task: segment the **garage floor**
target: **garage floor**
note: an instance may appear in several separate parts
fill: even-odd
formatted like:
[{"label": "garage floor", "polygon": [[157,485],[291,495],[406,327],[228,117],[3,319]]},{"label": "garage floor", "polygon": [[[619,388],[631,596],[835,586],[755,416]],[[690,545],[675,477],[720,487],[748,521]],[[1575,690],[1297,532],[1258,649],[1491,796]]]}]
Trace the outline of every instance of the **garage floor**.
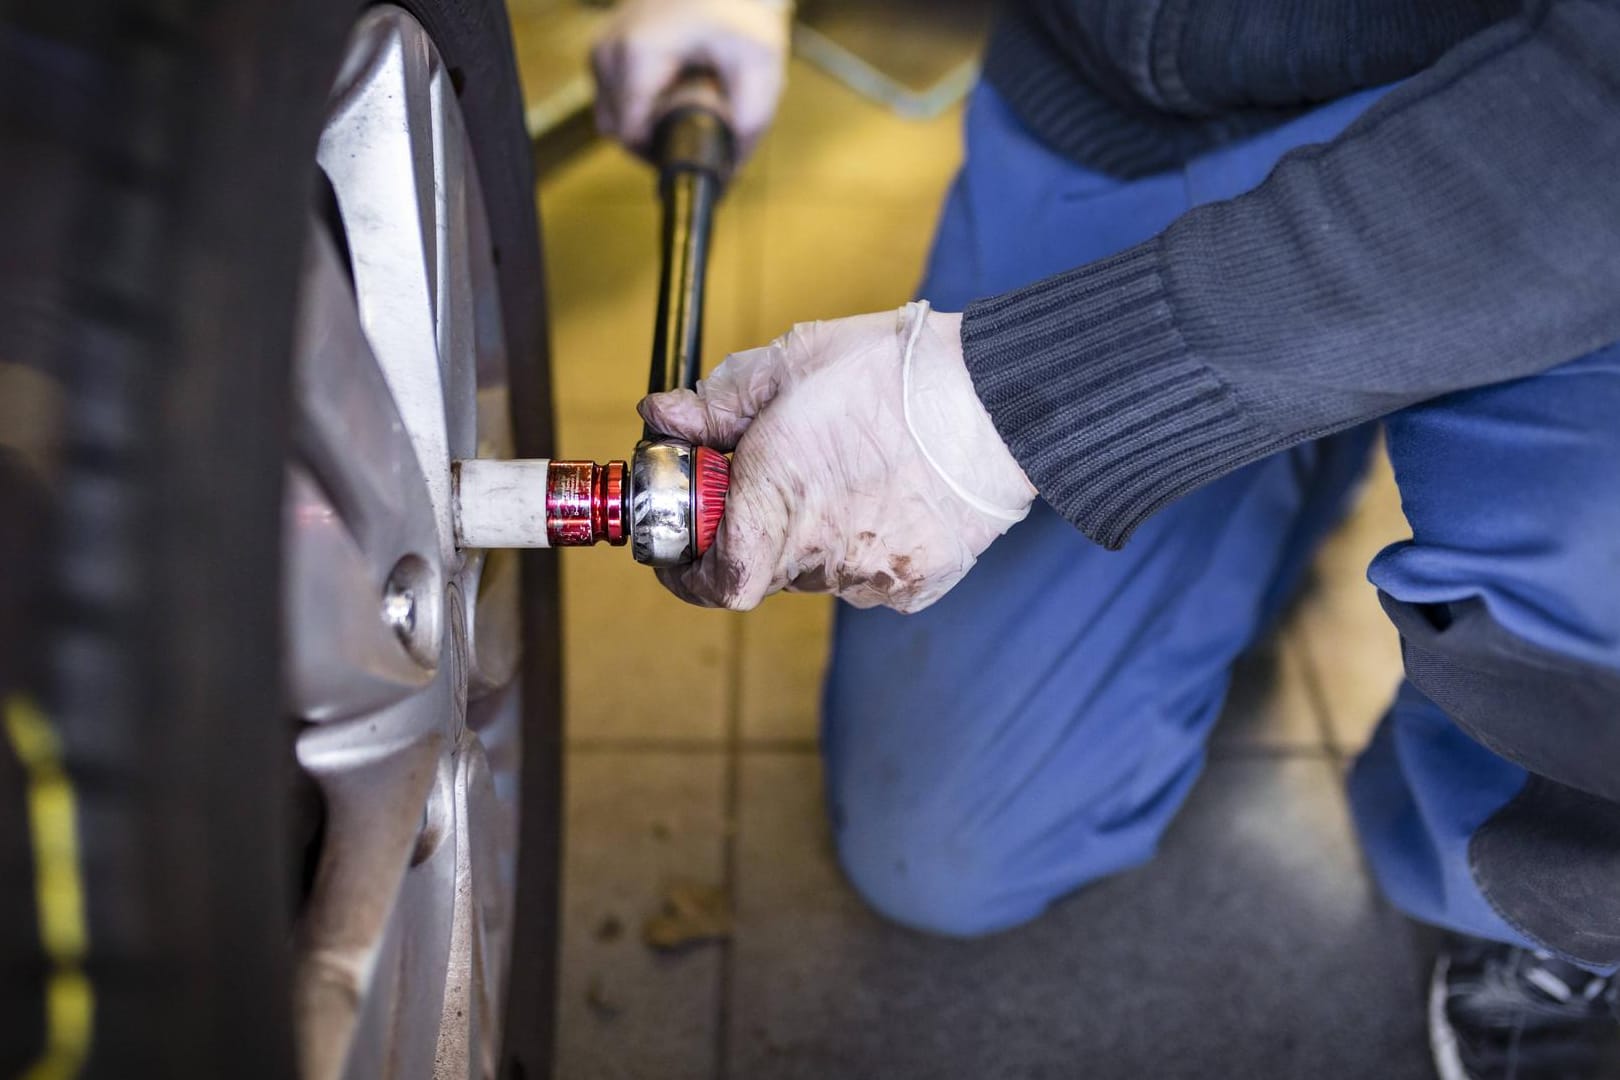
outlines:
[{"label": "garage floor", "polygon": [[[1397,647],[1362,573],[1367,558],[1404,529],[1386,469],[1380,467],[1359,511],[1323,553],[1312,589],[1276,640],[1244,665],[1205,778],[1155,863],[1070,898],[1034,924],[975,944],[934,940],[886,925],[858,903],[833,864],[820,804],[816,701],[830,606],[815,598],[779,597],[745,617],[683,608],[620,550],[565,552],[569,794],[559,1076],[571,1080],[630,1078],[1219,1077],[1403,1078],[1427,1076],[1413,933],[1367,882],[1345,812],[1339,778],[1398,679]],[[883,309],[905,300],[919,273],[933,218],[958,156],[956,113],[926,124],[896,120],[809,68],[797,64],[779,124],[721,212],[708,331],[710,360],[768,339],[798,320]],[[656,212],[650,175],[612,148],[595,144],[549,176],[540,190],[550,269],[562,454],[622,457],[638,434],[632,407],[644,384],[653,308]],[[643,944],[643,926],[672,888],[691,901],[712,886],[731,902],[730,936],[665,956]]]}]

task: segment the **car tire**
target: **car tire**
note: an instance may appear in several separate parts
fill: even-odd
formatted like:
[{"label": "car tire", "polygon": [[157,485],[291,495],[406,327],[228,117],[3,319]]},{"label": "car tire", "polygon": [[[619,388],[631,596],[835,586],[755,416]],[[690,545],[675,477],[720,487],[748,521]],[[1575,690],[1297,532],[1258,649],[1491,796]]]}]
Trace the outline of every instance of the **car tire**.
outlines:
[{"label": "car tire", "polygon": [[[0,1002],[0,1068],[19,1069],[43,1056],[102,1077],[293,1076],[291,929],[301,876],[300,789],[290,729],[278,699],[282,475],[288,449],[289,363],[319,130],[346,36],[364,6],[351,0],[46,0],[0,3],[0,418],[0,684],[11,740],[0,752]],[[506,13],[495,0],[401,0],[428,32],[452,72],[488,206],[511,369],[512,422],[519,456],[547,456],[552,439],[544,297],[530,160]],[[524,709],[522,843],[502,1078],[549,1076],[559,840],[558,584],[555,562],[542,551],[523,562]],[[55,792],[71,799],[71,881],[42,884],[41,807]],[[83,947],[53,936],[42,908],[63,903],[62,886],[82,900]],[[93,1005],[64,1029],[50,998],[76,972]],[[38,716],[52,735],[55,766],[16,741],[26,716]]]}]

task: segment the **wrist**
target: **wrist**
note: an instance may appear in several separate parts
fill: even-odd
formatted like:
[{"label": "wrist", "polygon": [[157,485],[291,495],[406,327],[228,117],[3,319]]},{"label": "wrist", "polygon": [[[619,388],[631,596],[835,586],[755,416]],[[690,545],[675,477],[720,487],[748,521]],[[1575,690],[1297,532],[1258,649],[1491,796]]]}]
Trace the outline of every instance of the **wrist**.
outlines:
[{"label": "wrist", "polygon": [[1001,437],[976,390],[963,358],[960,336],[962,314],[933,312],[923,301],[901,309],[901,339],[905,420],[915,443],[931,467],[962,500],[984,515],[1011,523],[1022,518],[1038,492]]}]

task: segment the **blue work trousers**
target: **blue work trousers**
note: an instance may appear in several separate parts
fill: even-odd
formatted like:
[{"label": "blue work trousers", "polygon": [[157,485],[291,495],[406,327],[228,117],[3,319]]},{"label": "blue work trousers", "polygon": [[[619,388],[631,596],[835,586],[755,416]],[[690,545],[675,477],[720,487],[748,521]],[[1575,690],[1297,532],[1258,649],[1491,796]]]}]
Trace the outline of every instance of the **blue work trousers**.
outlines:
[{"label": "blue work trousers", "polygon": [[[973,936],[1022,923],[1077,886],[1147,860],[1199,774],[1235,660],[1277,615],[1320,541],[1342,515],[1377,434],[1371,425],[1300,446],[1227,475],[1159,512],[1117,553],[1095,545],[1040,501],[943,601],[915,617],[840,607],[824,703],[825,774],[838,851],[849,878],[875,908],[903,924],[948,935]],[[1440,397],[1385,418],[1386,441],[1413,536],[1376,557],[1368,576],[1387,596],[1417,605],[1480,601],[1503,632],[1570,662],[1620,674],[1620,349],[1609,348],[1534,377]],[[1344,99],[1170,172],[1127,182],[1092,173],[1046,148],[982,85],[968,103],[965,164],[948,197],[921,294],[945,311],[1111,254],[1154,235],[1189,208],[1254,188],[1290,148],[1334,138],[1382,93],[1375,90]],[[1372,870],[1393,903],[1421,921],[1521,945],[1531,940],[1487,900],[1469,870],[1469,838],[1526,785],[1527,770],[1486,748],[1408,680],[1350,776],[1351,805]]]}]

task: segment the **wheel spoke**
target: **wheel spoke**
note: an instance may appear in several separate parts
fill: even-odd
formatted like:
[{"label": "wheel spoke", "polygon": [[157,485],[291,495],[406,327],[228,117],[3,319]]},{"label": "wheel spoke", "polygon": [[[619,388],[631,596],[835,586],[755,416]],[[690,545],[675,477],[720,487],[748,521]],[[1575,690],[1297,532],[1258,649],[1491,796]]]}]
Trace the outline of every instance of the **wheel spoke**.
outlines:
[{"label": "wheel spoke", "polygon": [[[447,955],[454,883],[454,834],[453,759],[448,752],[445,718],[456,712],[452,678],[443,672],[426,690],[374,716],[307,728],[298,739],[298,760],[318,783],[327,809],[321,861],[300,925],[300,964],[295,992],[306,1076],[329,1077],[348,1075],[383,1075],[360,1066],[380,1046],[392,1046],[385,1056],[398,1060],[400,1039],[410,1044],[409,1032],[397,1030],[399,1008],[407,1019],[438,1015]],[[407,1008],[394,999],[432,995],[431,1007],[423,1012],[418,1002]],[[431,921],[436,910],[443,925],[437,936]],[[431,1030],[425,1041],[430,1062],[433,1042]]]},{"label": "wheel spoke", "polygon": [[323,228],[314,226],[305,262],[302,306],[296,340],[293,377],[293,433],[295,454],[329,495],[357,542],[378,563],[383,581],[400,557],[411,553],[437,564],[437,537],[426,482],[391,391],[358,316],[356,296],[337,250]]},{"label": "wheel spoke", "polygon": [[467,247],[473,295],[473,321],[476,352],[477,406],[477,456],[507,458],[515,455],[508,385],[509,368],[494,252],[475,161],[468,159]]},{"label": "wheel spoke", "polygon": [[[476,456],[504,458],[514,454],[504,331],[500,315],[493,252],[475,163],[468,154],[465,158],[465,243],[456,248],[454,257],[466,266],[458,279],[467,283],[465,320],[456,322],[470,331],[474,367],[471,374],[476,384]],[[520,609],[520,563],[515,551],[469,552],[462,574],[462,591],[469,604],[466,614],[469,637],[469,694],[474,700],[505,686],[515,677],[521,650]],[[460,131],[459,111],[451,109],[446,128]],[[464,135],[456,144],[466,147]]]},{"label": "wheel spoke", "polygon": [[285,670],[284,687],[290,711],[304,720],[329,721],[370,712],[401,700],[427,684],[434,673],[411,656],[397,633],[383,619],[382,608],[388,573],[363,551],[324,492],[302,468],[290,466],[287,475],[284,516],[283,646]]},{"label": "wheel spoke", "polygon": [[[291,710],[301,718],[322,720],[376,710],[428,682],[442,641],[439,620],[442,565],[425,483],[389,390],[359,324],[353,292],[331,239],[315,226],[307,252],[293,368],[293,443],[299,465],[289,468],[284,516],[286,562],[283,611],[288,696]],[[409,630],[403,634],[384,621],[384,603],[392,581],[407,569],[413,594]]]},{"label": "wheel spoke", "polygon": [[500,895],[510,896],[516,884],[516,856],[519,846],[519,775],[521,766],[523,711],[521,684],[513,683],[500,693],[486,698],[470,706],[468,712],[469,728],[477,732],[490,776],[494,803],[485,807],[492,815],[474,838],[474,843],[484,845],[491,857],[491,865],[500,887]]},{"label": "wheel spoke", "polygon": [[484,769],[488,782],[477,787],[476,815],[472,820],[480,823],[471,838],[473,869],[482,903],[484,955],[487,962],[484,984],[495,1002],[503,1001],[508,956],[504,945],[509,942],[515,915],[514,907],[519,843],[519,793],[516,788],[518,743],[522,714],[520,695],[515,692],[508,694],[499,719],[484,729],[487,734],[494,728],[495,740],[483,739],[486,750]]},{"label": "wheel spoke", "polygon": [[521,651],[520,613],[521,563],[517,553],[509,549],[471,554],[465,575],[476,579],[474,584],[462,590],[468,604],[466,615],[469,628],[469,695],[476,700],[508,685],[516,675]]},{"label": "wheel spoke", "polygon": [[456,894],[446,983],[441,1015],[435,1073],[436,1080],[494,1075],[500,999],[499,964],[490,962],[489,939],[492,933],[497,941],[505,941],[510,917],[494,860],[502,818],[483,751],[477,740],[470,738],[463,744],[456,775]]},{"label": "wheel spoke", "polygon": [[477,456],[489,458],[512,458],[515,453],[509,409],[509,394],[505,384],[492,385],[482,382],[486,377],[481,369],[477,408],[478,444]]},{"label": "wheel spoke", "polygon": [[510,829],[501,835],[512,841],[516,835],[517,778],[520,770],[523,729],[522,682],[514,681],[498,692],[468,705],[468,726],[478,733],[500,799],[511,815]]},{"label": "wheel spoke", "polygon": [[406,873],[391,928],[404,942],[396,961],[372,990],[377,998],[390,1003],[391,1026],[382,1029],[389,1068],[371,1072],[351,1060],[349,1076],[425,1077],[435,1074],[441,1029],[439,1023],[458,962],[453,950],[455,909],[459,899],[457,824],[464,809],[455,806],[452,757],[443,761],[436,796],[442,795],[453,808],[446,824],[447,833],[433,853]]},{"label": "wheel spoke", "polygon": [[[447,76],[421,28],[401,11],[383,8],[364,16],[353,37],[351,58],[338,78],[331,118],[321,137],[317,159],[333,187],[351,255],[361,320],[413,441],[426,479],[444,558],[452,558],[454,545],[449,516],[448,463],[453,453],[452,434],[461,442],[471,434],[471,419],[453,406],[454,426],[446,409],[461,363],[440,351],[441,283],[449,280],[451,263],[441,245],[441,236],[465,235],[465,229],[454,225],[457,210],[465,221],[465,199],[446,188],[453,179],[464,189],[464,153],[448,160],[441,154],[443,125]],[[459,341],[447,325],[446,341]],[[445,296],[453,313],[457,302]]]},{"label": "wheel spoke", "polygon": [[477,322],[474,299],[473,261],[484,254],[469,249],[474,239],[470,226],[471,162],[466,136],[452,81],[442,67],[436,65],[428,84],[433,118],[436,220],[437,288],[436,328],[442,372],[447,391],[445,397],[449,450],[452,458],[474,457],[478,452],[477,401],[478,377]]}]

